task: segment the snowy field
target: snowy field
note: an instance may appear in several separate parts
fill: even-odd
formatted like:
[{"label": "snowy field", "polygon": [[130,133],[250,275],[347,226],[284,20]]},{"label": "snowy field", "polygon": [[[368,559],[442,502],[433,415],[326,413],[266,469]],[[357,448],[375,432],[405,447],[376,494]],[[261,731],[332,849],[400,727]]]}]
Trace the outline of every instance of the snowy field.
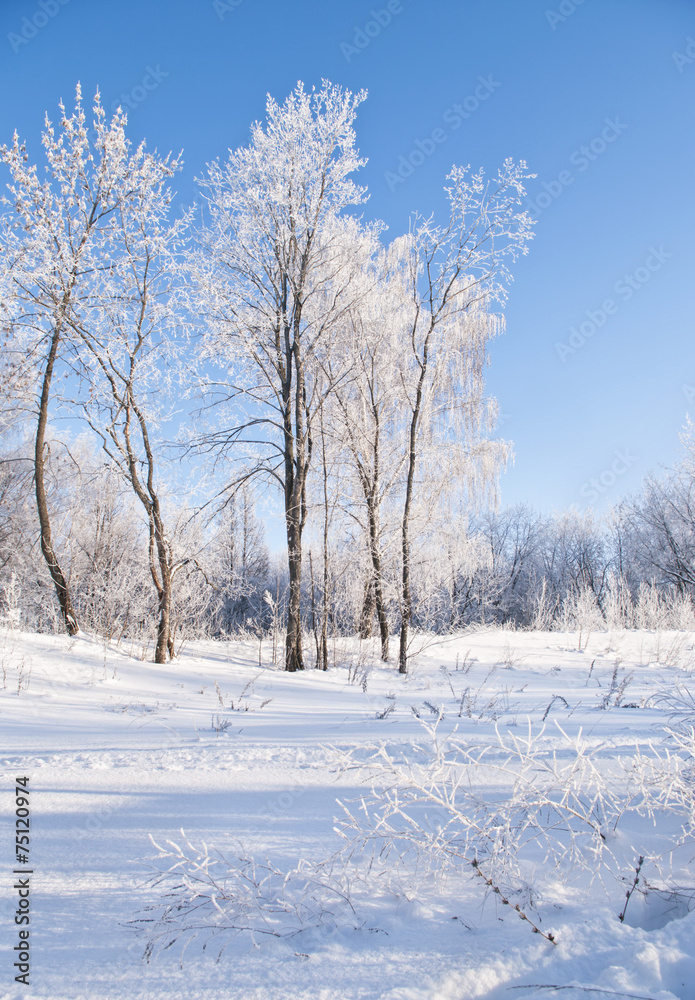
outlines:
[{"label": "snowy field", "polygon": [[[524,633],[497,629],[475,631],[415,649],[408,677],[378,663],[372,644],[341,640],[332,652],[332,669],[291,675],[270,666],[270,642],[190,642],[171,665],[153,666],[137,648],[111,648],[94,638],[0,633],[4,857],[2,997],[63,1000],[311,998],[317,1000],[432,1000],[624,996],[695,1000],[695,946],[692,741],[694,632]],[[11,886],[15,778],[29,777],[31,812],[31,986],[15,984],[10,951],[17,942],[13,916],[18,900]],[[179,877],[152,885],[152,867],[162,872],[178,859],[158,856],[149,835],[164,849],[170,840],[181,848]],[[194,923],[201,931],[180,957],[186,934],[166,950],[158,949]],[[166,891],[188,909],[168,912],[168,927],[156,922],[167,906]],[[201,890],[193,908],[177,885],[193,885]],[[155,946],[151,962],[142,960],[149,939]],[[209,880],[200,867],[206,842]],[[215,907],[209,878],[219,885]]]}]

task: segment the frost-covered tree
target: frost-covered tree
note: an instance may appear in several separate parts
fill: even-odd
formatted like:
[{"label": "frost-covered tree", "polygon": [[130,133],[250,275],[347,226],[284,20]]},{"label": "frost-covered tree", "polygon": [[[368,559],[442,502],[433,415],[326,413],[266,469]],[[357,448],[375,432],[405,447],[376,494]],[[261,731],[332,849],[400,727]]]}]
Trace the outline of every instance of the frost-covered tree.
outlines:
[{"label": "frost-covered tree", "polygon": [[450,567],[450,626],[455,627],[473,620],[496,622],[513,621],[518,624],[529,624],[534,611],[536,591],[542,584],[541,548],[544,537],[544,524],[540,515],[524,503],[500,510],[488,510],[468,518],[458,538],[451,538],[447,562]]},{"label": "frost-covered tree", "polygon": [[265,542],[264,528],[256,513],[256,507],[251,487],[246,481],[240,488],[215,515],[212,524],[214,532],[210,547],[209,575],[218,596],[220,627],[226,631],[245,624],[250,617],[259,623],[262,615],[262,595],[269,578],[269,557]]},{"label": "frost-covered tree", "polygon": [[411,522],[416,493],[424,489],[433,495],[449,488],[478,500],[493,483],[507,453],[505,446],[486,437],[495,418],[495,402],[485,397],[483,373],[487,360],[487,343],[502,330],[502,318],[493,312],[494,306],[503,304],[511,275],[508,264],[527,252],[533,226],[529,215],[520,209],[523,199],[526,164],[506,160],[493,179],[486,180],[482,170],[472,175],[467,168],[454,168],[448,177],[449,221],[441,227],[416,215],[410,233],[395,242],[391,252],[398,258],[402,297],[399,315],[402,348],[398,363],[399,401],[402,417],[402,438],[406,459],[401,518],[402,585],[399,672],[406,673],[409,632],[413,611],[411,571]]},{"label": "frost-covered tree", "polygon": [[695,594],[695,428],[689,420],[681,436],[684,452],[682,459],[675,467],[660,477],[652,474],[646,478],[639,493],[623,502],[618,511],[617,541],[621,543],[621,556],[637,579],[654,580],[661,586],[673,588],[682,594]]},{"label": "frost-covered tree", "polygon": [[[162,663],[173,654],[174,644],[171,620],[174,576],[184,563],[175,557],[165,511],[167,490],[161,475],[163,456],[162,424],[173,416],[175,392],[185,367],[179,363],[188,340],[180,289],[180,261],[188,217],[171,220],[171,195],[167,183],[180,168],[180,160],[147,152],[143,143],[134,151],[123,135],[122,157],[128,164],[128,194],[122,198],[101,241],[98,267],[83,279],[88,298],[79,313],[67,318],[79,351],[78,371],[84,388],[78,400],[89,425],[96,432],[112,464],[132,490],[145,512],[148,528],[149,571],[158,597],[158,622],[154,662]],[[113,121],[123,123],[119,112]]]},{"label": "frost-covered tree", "polygon": [[571,508],[548,518],[544,527],[541,547],[542,575],[559,603],[569,595],[576,595],[584,591],[590,592],[600,602],[603,596],[613,560],[604,523],[590,510],[583,513]]},{"label": "frost-covered tree", "polygon": [[[62,566],[70,587],[74,609],[81,626],[109,637],[121,636],[144,627],[153,613],[147,594],[147,561],[139,555],[143,526],[122,482],[100,457],[87,435],[61,440],[48,428],[44,477],[48,506],[55,514],[52,521],[53,537],[62,554]],[[5,441],[0,462],[0,602],[30,629],[54,629],[56,622],[51,596],[52,582],[37,540],[35,509],[31,502],[32,463],[29,459],[31,440]],[[14,608],[10,607],[9,592],[13,594]]]},{"label": "frost-covered tree", "polygon": [[70,450],[80,458],[79,468],[74,469],[69,484],[74,507],[65,547],[70,556],[69,566],[75,601],[83,626],[108,639],[135,635],[143,631],[147,632],[155,611],[149,592],[147,560],[143,551],[143,541],[147,535],[147,530],[137,511],[134,498],[116,471],[104,462],[90,441],[79,442],[80,447]]},{"label": "frost-covered tree", "polygon": [[11,388],[24,400],[34,422],[34,481],[42,551],[54,584],[66,630],[72,635],[79,631],[67,580],[53,542],[45,479],[48,417],[57,382],[64,379],[72,346],[69,326],[83,307],[83,277],[100,266],[100,238],[129,191],[130,162],[123,140],[124,117],[118,114],[108,123],[97,93],[91,131],[88,125],[78,85],[74,112],[69,116],[61,102],[58,132],[47,117],[42,139],[45,167],[41,174],[16,132],[11,145],[0,147],[0,159],[10,172],[9,195],[3,199],[6,210],[0,220],[2,326],[4,331],[3,370],[3,392]]},{"label": "frost-covered tree", "polygon": [[[163,621],[169,601],[165,549],[158,500],[152,489],[153,457],[145,425],[143,402],[133,392],[135,370],[140,388],[149,379],[149,390],[162,389],[161,376],[142,360],[153,337],[162,340],[163,316],[159,302],[162,282],[171,280],[169,266],[179,234],[176,227],[167,230],[163,222],[167,209],[165,182],[179,164],[145,152],[143,144],[134,151],[125,135],[126,118],[120,109],[108,121],[97,92],[90,128],[77,86],[75,110],[68,116],[63,104],[57,132],[47,117],[42,139],[46,174],[42,178],[16,133],[12,145],[1,148],[0,157],[11,173],[6,211],[0,223],[0,245],[3,252],[0,284],[6,345],[3,363],[8,384],[25,392],[35,424],[34,447],[34,478],[42,551],[51,575],[67,630],[72,635],[79,629],[67,580],[54,545],[46,485],[47,429],[56,387],[77,370],[99,374],[101,383],[91,382],[86,408],[110,412],[104,439],[109,438],[123,470],[148,512],[151,524],[153,579],[158,565]],[[134,435],[139,434],[143,455],[134,450]]]},{"label": "frost-covered tree", "polygon": [[29,458],[30,448],[25,446],[26,442],[13,440],[0,435],[0,442],[3,446],[0,462],[0,616],[16,623],[23,617],[19,597],[25,586],[26,579],[32,575],[32,545],[35,535],[35,509],[31,503],[33,464]]},{"label": "frost-covered tree", "polygon": [[[365,288],[346,317],[341,339],[342,351],[350,361],[350,378],[336,379],[329,410],[334,450],[343,456],[344,482],[337,487],[342,494],[342,506],[360,527],[365,540],[369,563],[358,629],[362,638],[371,636],[373,614],[377,617],[383,661],[389,659],[389,636],[384,559],[384,514],[391,511],[407,456],[398,437],[399,355],[402,351],[399,290],[388,254],[377,253],[358,277]],[[337,360],[339,368],[345,361]]]},{"label": "frost-covered tree", "polygon": [[236,411],[209,433],[204,444],[242,463],[231,477],[232,485],[254,474],[278,485],[283,493],[290,587],[286,637],[286,670],[303,670],[301,631],[302,542],[307,516],[307,479],[311,465],[317,416],[334,380],[346,374],[333,371],[329,379],[327,362],[343,319],[357,292],[354,280],[371,245],[361,225],[347,210],[365,201],[364,191],[349,178],[363,163],[356,150],[353,120],[363,98],[325,82],[319,91],[306,92],[301,83],[282,105],[268,97],[266,124],[253,124],[250,145],[230,153],[227,163],[212,163],[202,183],[210,213],[197,275],[199,299],[210,323],[205,338],[206,355],[224,363],[221,378],[210,378],[207,387],[213,400],[234,406]]}]

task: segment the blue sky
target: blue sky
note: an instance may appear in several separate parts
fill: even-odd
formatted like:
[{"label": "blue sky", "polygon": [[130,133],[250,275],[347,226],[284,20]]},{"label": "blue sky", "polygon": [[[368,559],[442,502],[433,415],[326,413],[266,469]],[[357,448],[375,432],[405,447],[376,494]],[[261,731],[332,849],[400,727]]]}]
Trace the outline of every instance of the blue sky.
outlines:
[{"label": "blue sky", "polygon": [[644,474],[678,459],[678,436],[688,409],[695,419],[695,346],[692,299],[695,268],[695,200],[692,187],[695,155],[695,4],[692,0],[387,0],[343,0],[339,3],[259,0],[4,0],[0,6],[0,71],[5,99],[0,106],[0,141],[8,141],[15,127],[36,152],[45,110],[55,117],[59,97],[70,105],[78,79],[87,98],[99,85],[106,108],[129,102],[129,135],[163,152],[184,150],[185,169],[177,185],[182,201],[191,202],[203,164],[248,140],[250,122],[263,116],[266,92],[281,101],[300,79],[310,86],[324,79],[369,92],[356,123],[360,152],[370,160],[360,177],[372,193],[366,212],[387,222],[391,239],[406,229],[411,210],[444,215],[444,177],[454,162],[494,171],[505,157],[525,158],[537,178],[528,188],[538,223],[530,254],[516,266],[507,312],[507,333],[492,345],[488,384],[503,412],[499,434],[513,441],[517,461],[502,479],[502,503],[527,501],[542,509],[607,505],[638,486]]}]

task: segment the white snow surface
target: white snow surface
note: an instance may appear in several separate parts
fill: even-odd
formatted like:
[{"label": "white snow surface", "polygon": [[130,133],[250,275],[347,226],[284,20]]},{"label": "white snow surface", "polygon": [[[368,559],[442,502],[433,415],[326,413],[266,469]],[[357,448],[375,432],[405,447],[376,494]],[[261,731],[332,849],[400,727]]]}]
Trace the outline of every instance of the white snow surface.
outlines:
[{"label": "white snow surface", "polygon": [[[609,770],[638,751],[652,755],[669,745],[674,708],[659,697],[692,690],[695,634],[682,632],[596,632],[589,635],[481,629],[437,640],[418,637],[407,677],[379,662],[376,643],[337,640],[328,671],[285,672],[270,663],[270,641],[191,642],[165,667],[147,662],[136,647],[108,645],[96,637],[33,635],[11,630],[0,631],[0,763],[4,778],[0,808],[4,821],[1,998],[34,1000],[195,1000],[468,1000],[559,996],[563,1000],[624,996],[695,1000],[695,914],[687,891],[671,895],[634,891],[622,923],[618,918],[634,876],[635,856],[619,877],[592,881],[582,874],[550,890],[553,872],[538,873],[544,889],[523,904],[540,928],[555,935],[556,945],[539,936],[472,873],[470,868],[408,893],[356,898],[354,924],[310,929],[288,938],[231,936],[225,952],[193,944],[183,956],[175,946],[144,962],[145,940],[134,921],[160,894],[146,879],[159,843],[188,841],[271,861],[281,868],[328,857],[342,846],[334,828],[344,802],[368,792],[357,771],[339,771],[332,748],[348,750],[379,742],[406,756],[441,709],[438,733],[456,732],[470,747],[496,746],[500,736],[539,732],[551,751],[579,733]],[[31,985],[15,984],[11,950],[16,943],[13,838],[15,777],[29,776],[31,811]],[[630,845],[648,855],[678,827],[638,816],[628,825]],[[695,887],[692,852],[683,847],[677,881],[682,888]],[[618,705],[601,706],[609,693],[627,677]]]}]

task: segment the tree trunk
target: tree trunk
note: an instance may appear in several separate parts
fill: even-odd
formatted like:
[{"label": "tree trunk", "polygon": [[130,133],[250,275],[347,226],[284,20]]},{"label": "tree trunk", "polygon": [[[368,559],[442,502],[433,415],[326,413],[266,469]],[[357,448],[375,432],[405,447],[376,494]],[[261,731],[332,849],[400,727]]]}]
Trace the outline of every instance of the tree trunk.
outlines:
[{"label": "tree trunk", "polygon": [[[154,483],[155,461],[149,438],[145,414],[133,399],[132,380],[126,387],[125,398],[122,403],[114,390],[114,399],[120,402],[125,414],[124,421],[122,450],[127,462],[127,477],[136,495],[147,512],[150,533],[149,544],[149,558],[151,575],[158,597],[158,623],[154,662],[158,664],[165,664],[169,657],[173,657],[173,639],[171,633],[171,615],[173,570],[171,552],[168,544],[158,496]],[[141,434],[145,456],[144,466],[147,472],[146,485],[141,482],[136,455],[131,439],[131,417],[134,413]],[[131,357],[131,381],[135,365]]]},{"label": "tree trunk", "polygon": [[412,613],[412,597],[410,585],[410,561],[409,538],[410,514],[412,501],[417,450],[417,437],[420,414],[422,409],[424,384],[427,373],[429,338],[434,327],[430,324],[430,329],[424,341],[422,361],[418,361],[420,371],[410,425],[408,463],[408,467],[402,525],[402,579],[401,624],[399,652],[399,673],[405,674],[407,670],[407,649]]},{"label": "tree trunk", "polygon": [[401,612],[401,624],[399,648],[399,673],[405,674],[407,670],[407,649],[409,634],[409,629],[412,617],[412,597],[410,585],[409,521],[414,479],[416,417],[414,416],[411,425],[411,446],[402,525],[402,589]]},{"label": "tree trunk", "polygon": [[412,601],[410,589],[408,524],[404,519],[402,530],[402,549],[403,555],[401,623],[399,647],[399,673],[407,674],[407,649],[409,634],[409,628],[412,615]]},{"label": "tree trunk", "polygon": [[373,498],[368,498],[367,508],[368,514],[370,553],[373,573],[372,583],[374,599],[379,627],[381,646],[381,658],[383,662],[387,662],[389,658],[389,628],[384,603],[382,581],[382,568],[379,547],[379,520],[377,508]]},{"label": "tree trunk", "polygon": [[327,643],[328,621],[327,583],[327,576],[324,572],[324,595],[322,607],[321,623],[320,652],[321,670],[328,671],[328,652]]},{"label": "tree trunk", "polygon": [[328,474],[326,444],[323,416],[323,409],[320,409],[320,424],[322,451],[324,516],[323,521],[323,586],[321,624],[320,658],[322,670],[327,671],[328,667],[327,634],[328,630],[329,584],[329,559],[328,550],[329,528],[329,505]]},{"label": "tree trunk", "polygon": [[374,580],[371,574],[365,586],[363,602],[360,617],[360,624],[359,635],[360,639],[369,639],[372,635],[372,630],[373,618],[375,607]]},{"label": "tree trunk", "polygon": [[63,620],[68,634],[72,636],[80,631],[72,605],[67,581],[59,564],[58,559],[52,544],[51,529],[45,487],[45,478],[44,474],[46,445],[45,436],[48,414],[48,406],[53,370],[60,339],[60,325],[53,332],[43,380],[35,442],[35,459],[34,463],[36,500],[41,532],[41,549],[55,587]]},{"label": "tree trunk", "polygon": [[[289,596],[286,641],[285,664],[286,670],[292,672],[304,669],[301,636],[301,583],[302,575],[301,530],[299,512],[299,502],[297,497],[297,503],[292,503],[286,514],[289,576]],[[295,478],[295,489],[291,493],[295,497],[297,483]]]},{"label": "tree trunk", "polygon": [[389,658],[389,629],[384,604],[380,576],[375,576],[375,595],[377,614],[379,624],[381,647],[381,658],[383,662],[388,662]]},{"label": "tree trunk", "polygon": [[316,654],[316,668],[319,668],[321,661],[321,650],[318,626],[318,619],[316,607],[315,584],[312,553],[310,548],[309,553],[310,579],[311,581],[311,598],[310,602],[311,614],[311,627],[315,638]]},{"label": "tree trunk", "polygon": [[[289,594],[285,656],[285,666],[287,671],[293,672],[304,669],[302,646],[301,620],[302,534],[306,518],[306,480],[311,454],[311,441],[305,421],[305,376],[303,360],[300,348],[300,332],[301,312],[298,308],[294,317],[294,340],[290,346],[290,330],[285,326],[285,355],[287,366],[283,383],[284,425],[285,503],[285,512],[288,552]],[[294,368],[295,383],[292,387],[292,372]],[[294,409],[294,425],[291,417]]]},{"label": "tree trunk", "polygon": [[150,519],[150,567],[158,598],[158,614],[157,635],[154,662],[158,664],[165,664],[174,654],[174,645],[171,633],[172,575],[171,561],[166,542],[163,525],[160,514],[158,501],[155,497],[148,511]]},{"label": "tree trunk", "polygon": [[171,633],[171,601],[172,597],[171,576],[168,566],[166,572],[162,574],[164,578],[159,597],[157,639],[154,662],[158,664],[164,664],[174,656],[174,645]]},{"label": "tree trunk", "polygon": [[159,609],[158,631],[154,662],[158,664],[163,664],[168,662],[174,655],[174,644],[171,635],[171,599],[170,588],[164,588]]}]

